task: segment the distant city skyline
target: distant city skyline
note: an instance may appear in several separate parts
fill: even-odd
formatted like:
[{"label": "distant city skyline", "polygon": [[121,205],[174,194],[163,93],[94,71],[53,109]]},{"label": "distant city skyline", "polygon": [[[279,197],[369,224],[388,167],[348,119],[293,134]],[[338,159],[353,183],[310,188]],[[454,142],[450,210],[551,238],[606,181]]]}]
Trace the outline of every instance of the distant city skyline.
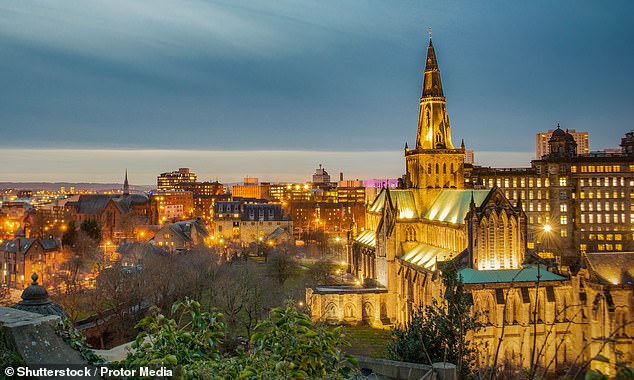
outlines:
[{"label": "distant city skyline", "polygon": [[0,83],[4,84],[0,93],[0,147],[5,157],[0,172],[0,181],[121,182],[126,166],[134,184],[154,184],[158,173],[185,165],[198,173],[201,179],[235,182],[248,175],[266,180],[306,181],[320,162],[335,176],[342,170],[348,179],[394,177],[404,174],[402,145],[414,142],[427,39],[427,27],[431,25],[445,92],[454,142],[465,140],[466,148],[475,150],[475,163],[486,166],[527,166],[535,154],[535,133],[557,127],[589,131],[592,150],[617,147],[623,134],[633,128],[634,44],[634,4],[623,0],[601,4],[589,1],[535,2],[523,3],[485,2],[354,1],[342,2],[281,1],[273,3],[255,0],[237,4],[227,1],[124,1],[46,2],[30,0],[0,5]]}]

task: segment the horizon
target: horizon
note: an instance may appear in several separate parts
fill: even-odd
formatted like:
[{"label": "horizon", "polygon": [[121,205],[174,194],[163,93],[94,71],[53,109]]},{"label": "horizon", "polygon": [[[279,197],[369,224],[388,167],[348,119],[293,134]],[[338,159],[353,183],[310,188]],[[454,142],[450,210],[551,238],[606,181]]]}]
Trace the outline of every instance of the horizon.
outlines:
[{"label": "horizon", "polygon": [[634,3],[621,1],[602,4],[581,1],[484,4],[400,1],[387,5],[378,1],[325,4],[308,1],[270,3],[254,0],[238,5],[226,1],[148,2],[58,2],[45,7],[37,0],[0,5],[0,49],[4,58],[0,64],[0,80],[3,84],[2,147],[8,159],[0,170],[0,180],[116,182],[127,167],[137,183],[153,183],[157,174],[182,166],[189,167],[203,179],[223,179],[233,183],[248,175],[268,180],[300,181],[309,177],[320,162],[334,175],[342,170],[347,178],[399,177],[404,170],[402,147],[415,137],[429,25],[431,26],[451,123],[451,137],[475,151],[476,165],[526,167],[534,155],[535,134],[557,127],[590,132],[590,150],[614,147],[631,127],[634,79],[629,70],[634,64],[634,25],[626,15],[634,13]]}]

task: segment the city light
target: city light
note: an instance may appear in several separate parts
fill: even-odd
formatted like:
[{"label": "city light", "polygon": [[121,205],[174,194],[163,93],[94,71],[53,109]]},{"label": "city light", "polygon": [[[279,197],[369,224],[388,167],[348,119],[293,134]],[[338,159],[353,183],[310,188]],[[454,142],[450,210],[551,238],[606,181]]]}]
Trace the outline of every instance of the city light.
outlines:
[{"label": "city light", "polygon": [[552,226],[549,224],[545,224],[543,228],[544,232],[551,232],[552,230]]}]

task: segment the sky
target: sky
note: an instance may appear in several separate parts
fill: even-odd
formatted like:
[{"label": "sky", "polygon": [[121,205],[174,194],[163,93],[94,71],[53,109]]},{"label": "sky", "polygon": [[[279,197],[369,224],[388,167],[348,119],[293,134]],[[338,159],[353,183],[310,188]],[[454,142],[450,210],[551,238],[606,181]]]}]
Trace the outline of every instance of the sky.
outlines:
[{"label": "sky", "polygon": [[591,150],[617,147],[624,133],[634,128],[634,3],[630,1],[495,1],[275,0],[232,1],[160,0],[0,1],[0,181],[120,182],[126,167],[134,184],[153,184],[159,173],[189,166],[203,180],[238,181],[247,175],[269,181],[307,181],[320,163],[334,176],[343,171],[347,179],[398,177],[404,172],[403,145],[415,141],[428,30],[430,26],[442,77],[453,141],[464,139],[467,149],[475,149],[476,163],[487,166],[528,166],[535,153],[535,134],[557,126],[589,132]]}]

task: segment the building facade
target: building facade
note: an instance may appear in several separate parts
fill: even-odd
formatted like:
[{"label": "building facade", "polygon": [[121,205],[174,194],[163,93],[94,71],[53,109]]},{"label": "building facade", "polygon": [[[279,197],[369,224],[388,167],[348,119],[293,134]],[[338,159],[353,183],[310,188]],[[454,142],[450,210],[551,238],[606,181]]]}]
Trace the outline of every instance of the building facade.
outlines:
[{"label": "building facade", "polygon": [[23,289],[27,287],[32,273],[38,273],[43,282],[50,283],[51,277],[55,275],[61,262],[59,243],[52,239],[42,239],[26,238],[21,236],[16,238],[4,241],[0,246],[0,268],[1,270],[0,283],[10,288],[19,289]]},{"label": "building facade", "polygon": [[477,189],[497,187],[502,190],[507,198],[515,202],[521,200],[528,218],[528,247],[537,251],[544,257],[552,257],[565,266],[578,265],[584,252],[634,252],[634,236],[632,232],[634,220],[634,204],[631,199],[634,186],[634,155],[631,151],[632,134],[628,133],[622,140],[620,153],[594,153],[578,155],[575,137],[559,128],[549,137],[550,153],[541,159],[532,161],[530,168],[490,168],[474,167],[466,183]]},{"label": "building facade", "polygon": [[191,172],[189,168],[180,168],[176,171],[161,173],[157,178],[157,190],[162,191],[176,190],[178,184],[183,183],[193,183],[197,182],[197,177],[195,173]]},{"label": "building facade", "polygon": [[214,238],[215,242],[226,241],[231,241],[244,246],[253,243],[275,244],[292,241],[292,221],[284,214],[282,206],[278,204],[254,203],[247,203],[240,201],[232,201],[228,202],[217,202],[214,206]]}]

